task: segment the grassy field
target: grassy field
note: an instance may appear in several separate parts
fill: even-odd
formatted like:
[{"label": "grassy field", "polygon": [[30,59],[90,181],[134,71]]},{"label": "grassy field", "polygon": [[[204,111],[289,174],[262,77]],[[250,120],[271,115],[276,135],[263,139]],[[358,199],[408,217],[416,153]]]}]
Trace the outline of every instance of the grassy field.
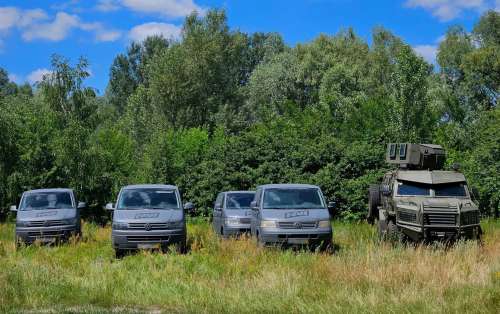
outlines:
[{"label": "grassy field", "polygon": [[389,312],[393,313],[410,312],[483,312],[500,313],[500,221],[484,221],[483,226],[485,234],[483,247],[470,243],[459,243],[449,249],[437,246],[413,247],[394,247],[377,241],[374,228],[366,224],[334,224],[334,236],[338,249],[333,255],[256,247],[251,240],[220,240],[212,233],[208,223],[191,223],[188,229],[190,252],[185,255],[142,252],[116,261],[110,243],[110,229],[85,224],[83,241],[56,247],[29,247],[16,252],[13,240],[14,226],[10,224],[0,224],[0,312],[18,312],[22,310],[32,312],[157,312],[308,312],[312,313],[323,312]]}]

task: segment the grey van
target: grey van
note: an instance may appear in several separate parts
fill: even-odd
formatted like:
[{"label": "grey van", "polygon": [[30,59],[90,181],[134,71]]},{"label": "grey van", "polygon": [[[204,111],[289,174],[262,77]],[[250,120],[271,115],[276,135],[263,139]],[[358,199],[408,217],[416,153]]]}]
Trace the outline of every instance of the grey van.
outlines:
[{"label": "grey van", "polygon": [[81,225],[80,210],[86,207],[85,203],[77,201],[73,190],[69,189],[57,188],[59,189],[42,189],[27,191],[23,193],[20,201],[19,208],[14,205],[9,210],[17,212],[15,233],[16,235],[16,244],[30,244],[36,241],[44,243],[52,243],[62,241],[66,241],[72,236],[81,236]]},{"label": "grey van", "polygon": [[234,236],[249,232],[252,214],[250,205],[254,198],[255,192],[253,191],[228,191],[219,193],[215,202],[213,213],[213,219],[212,223],[214,231],[223,237]]},{"label": "grey van", "polygon": [[312,248],[318,247],[325,249],[331,247],[332,237],[332,230],[329,209],[333,210],[334,206],[333,201],[327,205],[321,190],[318,186],[302,184],[270,184],[258,187],[254,199],[251,204],[252,211],[251,232],[260,245],[276,244],[285,245],[308,245]]},{"label": "grey van", "polygon": [[[165,250],[170,244],[175,244],[180,252],[184,252],[186,248],[186,223],[180,195],[178,188],[172,185],[148,184],[141,185],[131,185],[123,187],[119,193],[116,204],[108,203],[105,208],[113,211],[112,226],[112,244],[117,257],[122,257],[127,250],[142,249],[152,249],[156,248]],[[187,203],[184,208],[191,211],[194,205]]]}]

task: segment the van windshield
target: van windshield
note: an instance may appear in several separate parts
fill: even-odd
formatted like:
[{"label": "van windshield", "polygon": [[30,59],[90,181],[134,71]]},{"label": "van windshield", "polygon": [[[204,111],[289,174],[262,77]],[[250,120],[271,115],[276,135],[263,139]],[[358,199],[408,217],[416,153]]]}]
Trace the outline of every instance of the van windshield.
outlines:
[{"label": "van windshield", "polygon": [[130,189],[122,191],[117,208],[119,210],[152,209],[179,209],[179,204],[175,190],[144,188],[146,189]]},{"label": "van windshield", "polygon": [[250,204],[253,200],[254,198],[254,193],[228,193],[226,197],[226,209],[246,209],[250,208]]},{"label": "van windshield", "polygon": [[70,193],[66,192],[38,192],[32,193],[25,194],[23,198],[20,206],[20,210],[37,210],[56,209],[73,208],[72,199]]},{"label": "van windshield", "polygon": [[323,201],[317,188],[271,188],[264,191],[263,208],[268,209],[316,209],[325,208]]}]

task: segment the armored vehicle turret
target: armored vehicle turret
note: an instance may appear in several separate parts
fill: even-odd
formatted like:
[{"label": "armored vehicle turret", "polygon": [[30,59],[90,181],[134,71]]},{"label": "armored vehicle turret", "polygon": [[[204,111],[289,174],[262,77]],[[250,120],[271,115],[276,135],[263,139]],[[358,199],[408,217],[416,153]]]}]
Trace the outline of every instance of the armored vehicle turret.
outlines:
[{"label": "armored vehicle turret", "polygon": [[387,163],[398,166],[385,174],[381,183],[369,186],[369,206],[367,219],[371,223],[377,222],[379,234],[383,239],[400,240],[427,241],[438,239],[449,241],[456,240],[460,238],[473,239],[479,239],[482,233],[479,222],[480,217],[478,207],[472,200],[465,176],[458,171],[444,171],[445,151],[441,146],[432,144],[392,143],[388,145],[386,159]]}]

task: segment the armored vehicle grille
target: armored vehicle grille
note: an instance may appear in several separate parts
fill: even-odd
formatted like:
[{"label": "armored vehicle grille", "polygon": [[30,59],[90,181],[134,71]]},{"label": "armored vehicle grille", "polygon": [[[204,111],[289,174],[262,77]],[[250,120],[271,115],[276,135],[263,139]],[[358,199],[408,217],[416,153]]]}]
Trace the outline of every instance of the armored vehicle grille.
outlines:
[{"label": "armored vehicle grille", "polygon": [[251,222],[251,218],[240,218],[239,221],[241,224],[250,224]]},{"label": "armored vehicle grille", "polygon": [[471,211],[469,212],[465,212],[461,214],[461,224],[464,225],[478,224],[479,222],[479,212],[477,211]]},{"label": "armored vehicle grille", "polygon": [[278,227],[284,229],[312,229],[317,227],[317,222],[290,222],[286,221],[288,222],[278,222]]},{"label": "armored vehicle grille", "polygon": [[416,223],[417,219],[417,216],[415,212],[401,211],[399,211],[397,212],[398,216],[398,220],[409,222]]},{"label": "armored vehicle grille", "polygon": [[424,224],[427,225],[456,225],[457,219],[457,214],[455,213],[443,213],[435,212],[433,213],[424,213]]},{"label": "armored vehicle grille", "polygon": [[132,236],[127,236],[127,240],[130,242],[143,242],[141,243],[148,242],[156,242],[167,241],[169,240],[169,236],[155,235],[136,235]]},{"label": "armored vehicle grille", "polygon": [[129,229],[140,229],[145,230],[147,229],[152,230],[167,229],[169,225],[167,224],[169,223],[129,223]]},{"label": "armored vehicle grille", "polygon": [[61,220],[48,220],[46,221],[31,221],[29,224],[29,226],[33,227],[37,227],[54,226],[58,226],[66,224]]}]

